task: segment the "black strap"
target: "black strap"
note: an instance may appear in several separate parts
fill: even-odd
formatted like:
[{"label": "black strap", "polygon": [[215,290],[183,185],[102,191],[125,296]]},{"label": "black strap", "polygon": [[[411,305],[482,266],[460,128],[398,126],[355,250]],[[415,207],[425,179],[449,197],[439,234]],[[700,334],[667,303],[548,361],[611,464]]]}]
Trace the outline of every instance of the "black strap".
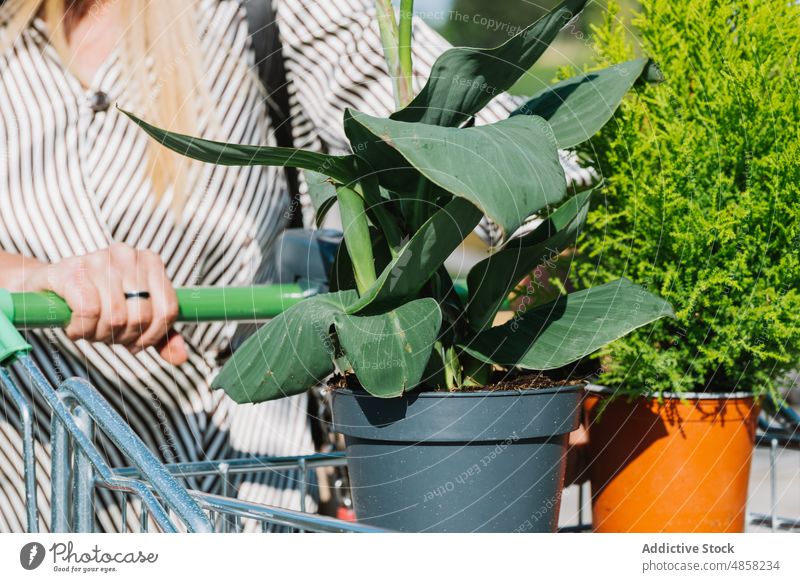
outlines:
[{"label": "black strap", "polygon": [[[277,144],[281,147],[294,148],[290,114],[288,85],[282,52],[282,45],[271,0],[243,0],[252,44],[254,50],[259,76],[267,92],[267,107],[270,115]],[[299,176],[296,168],[285,168],[287,183],[291,197],[289,226],[293,228],[303,228],[299,195]]]}]

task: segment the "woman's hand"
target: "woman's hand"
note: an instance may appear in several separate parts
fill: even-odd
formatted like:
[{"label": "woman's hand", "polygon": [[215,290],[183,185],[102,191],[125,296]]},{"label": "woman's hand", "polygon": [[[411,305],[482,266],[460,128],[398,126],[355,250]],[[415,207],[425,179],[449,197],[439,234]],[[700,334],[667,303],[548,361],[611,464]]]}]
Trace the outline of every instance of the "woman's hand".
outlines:
[{"label": "woman's hand", "polygon": [[[72,318],[65,331],[69,338],[123,345],[134,354],[153,345],[166,361],[175,365],[183,364],[188,358],[183,338],[170,329],[179,314],[176,293],[166,274],[163,262],[157,254],[148,250],[137,250],[124,244],[115,244],[108,248],[82,256],[70,257],[53,264],[27,265],[23,285],[25,291],[38,291],[51,290],[63,298],[72,310]],[[148,292],[149,298],[126,298],[125,293]]]}]

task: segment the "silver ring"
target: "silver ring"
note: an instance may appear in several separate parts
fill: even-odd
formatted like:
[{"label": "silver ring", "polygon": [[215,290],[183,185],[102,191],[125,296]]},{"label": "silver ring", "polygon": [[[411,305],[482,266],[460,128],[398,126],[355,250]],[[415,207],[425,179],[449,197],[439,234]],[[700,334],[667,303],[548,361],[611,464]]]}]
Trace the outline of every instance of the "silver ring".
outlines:
[{"label": "silver ring", "polygon": [[147,291],[139,291],[135,292],[125,292],[124,295],[126,300],[131,299],[150,299],[150,293]]}]

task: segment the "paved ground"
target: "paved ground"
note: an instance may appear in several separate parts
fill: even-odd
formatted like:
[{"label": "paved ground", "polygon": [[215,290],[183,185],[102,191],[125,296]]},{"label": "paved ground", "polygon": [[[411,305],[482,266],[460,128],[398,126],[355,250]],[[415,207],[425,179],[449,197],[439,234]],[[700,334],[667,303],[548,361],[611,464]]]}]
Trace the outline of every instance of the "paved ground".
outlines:
[{"label": "paved ground", "polygon": [[[778,516],[800,519],[800,451],[783,451],[778,453],[776,465],[776,512]],[[751,472],[748,511],[765,514],[769,514],[771,510],[770,453],[768,449],[756,449]],[[565,490],[561,513],[561,526],[573,526],[578,524],[579,491],[577,487],[571,487]],[[584,521],[590,521],[591,512],[589,486],[584,485]],[[747,531],[756,532],[770,532],[768,527],[749,525]]]}]

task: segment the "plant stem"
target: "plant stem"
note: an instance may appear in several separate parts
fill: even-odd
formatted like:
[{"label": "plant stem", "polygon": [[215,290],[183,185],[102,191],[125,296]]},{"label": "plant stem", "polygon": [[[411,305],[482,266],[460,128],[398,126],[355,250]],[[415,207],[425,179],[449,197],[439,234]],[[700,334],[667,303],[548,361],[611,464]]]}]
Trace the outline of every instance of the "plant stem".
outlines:
[{"label": "plant stem", "polygon": [[482,387],[491,383],[492,366],[484,363],[466,354],[462,354],[463,371],[464,379],[464,385],[472,387]]},{"label": "plant stem", "polygon": [[403,93],[401,86],[403,79],[402,71],[400,66],[399,47],[399,35],[398,26],[391,0],[376,0],[376,12],[385,59],[390,77],[392,77],[396,109],[400,109],[404,106],[401,97]]},{"label": "plant stem", "polygon": [[450,346],[445,350],[444,361],[444,367],[446,384],[448,391],[454,391],[459,390],[462,386],[462,379],[461,366],[455,346]]},{"label": "plant stem", "polygon": [[413,98],[413,73],[412,50],[412,31],[414,4],[414,0],[401,0],[400,10],[399,31],[399,41],[398,46],[400,69],[402,80],[400,84],[401,90],[401,96],[400,100],[403,107],[409,104]]},{"label": "plant stem", "polygon": [[368,221],[363,198],[354,190],[344,186],[337,186],[337,197],[340,209],[346,247],[352,263],[357,286],[360,295],[364,294],[376,281],[375,267]]},{"label": "plant stem", "polygon": [[399,28],[391,0],[376,0],[376,12],[385,59],[389,74],[393,81],[394,96],[397,109],[405,107],[413,98],[411,45],[413,6],[413,0],[401,0]]}]

